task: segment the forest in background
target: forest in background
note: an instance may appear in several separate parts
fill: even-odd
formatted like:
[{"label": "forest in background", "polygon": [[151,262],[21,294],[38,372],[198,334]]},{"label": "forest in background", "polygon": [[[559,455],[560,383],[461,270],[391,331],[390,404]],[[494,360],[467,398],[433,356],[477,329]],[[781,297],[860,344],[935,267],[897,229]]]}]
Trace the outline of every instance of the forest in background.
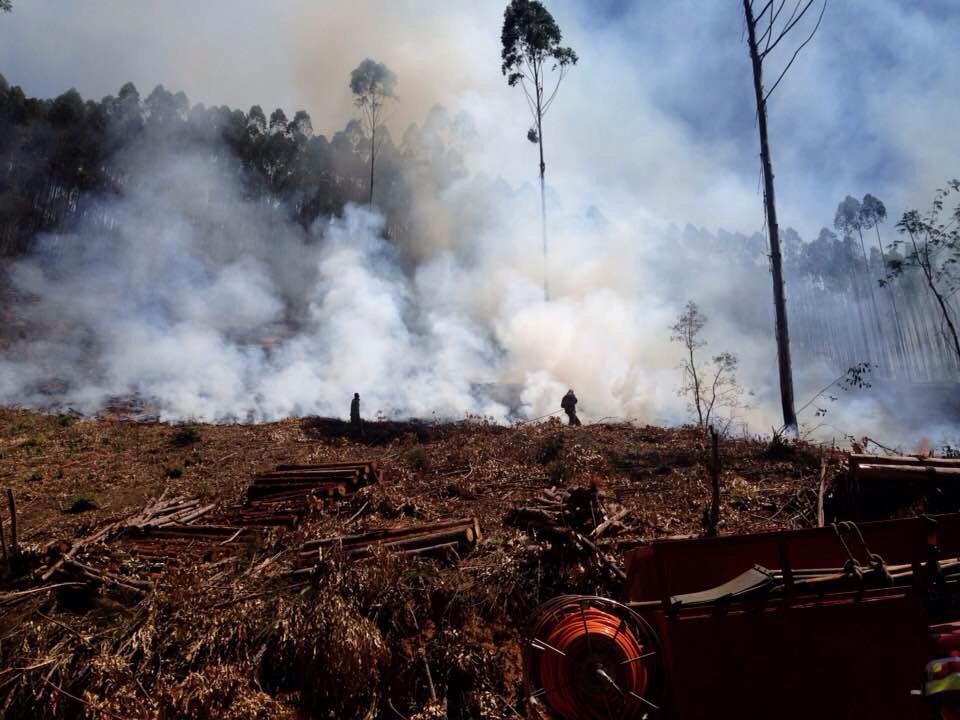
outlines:
[{"label": "forest in background", "polygon": [[[245,112],[223,106],[191,105],[183,92],[172,93],[160,85],[143,98],[131,82],[99,101],[85,100],[73,89],[53,99],[32,98],[0,76],[0,256],[17,257],[29,252],[37,235],[55,231],[70,239],[69,230],[82,220],[108,233],[118,220],[103,199],[122,195],[137,178],[124,171],[122,159],[144,147],[162,146],[238,167],[246,196],[307,229],[319,218],[340,215],[347,204],[367,202],[370,173],[370,143],[360,122],[353,120],[330,137],[314,132],[309,114],[301,110],[289,118],[280,108],[267,115],[258,105]],[[960,369],[940,325],[939,315],[918,268],[908,268],[895,283],[881,284],[889,264],[903,258],[891,244],[896,237],[882,202],[868,193],[861,202],[850,196],[840,202],[834,219],[810,242],[788,227],[782,240],[793,343],[798,361],[824,360],[839,373],[859,363],[871,363],[877,377],[905,383],[945,383],[960,380]],[[416,229],[415,215],[420,198],[468,175],[459,149],[472,138],[469,119],[435,107],[421,126],[411,125],[396,144],[384,127],[377,145],[377,209],[386,216],[386,237],[397,244]],[[724,267],[757,268],[757,277],[765,277],[769,249],[762,233],[747,234],[674,226],[661,238],[655,255],[665,263],[710,268],[719,273]],[[755,295],[731,299],[732,306],[743,305],[742,322],[773,322],[766,294]]]}]

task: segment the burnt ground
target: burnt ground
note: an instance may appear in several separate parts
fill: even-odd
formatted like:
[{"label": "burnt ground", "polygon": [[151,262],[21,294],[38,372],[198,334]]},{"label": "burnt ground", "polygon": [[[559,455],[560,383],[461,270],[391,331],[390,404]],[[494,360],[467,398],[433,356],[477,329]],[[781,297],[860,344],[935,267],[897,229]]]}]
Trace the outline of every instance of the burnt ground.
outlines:
[{"label": "burnt ground", "polygon": [[[140,509],[164,493],[228,504],[239,500],[254,474],[278,464],[376,460],[386,472],[385,482],[327,506],[292,532],[274,531],[230,570],[210,565],[187,565],[159,577],[155,591],[136,604],[102,591],[82,596],[45,592],[0,609],[0,716],[12,718],[309,718],[527,717],[522,701],[520,635],[533,610],[541,602],[564,591],[619,596],[617,584],[591,562],[505,521],[511,510],[534,502],[546,489],[596,488],[586,528],[626,507],[630,512],[621,531],[598,542],[602,552],[619,562],[627,548],[652,538],[703,533],[703,514],[710,501],[709,439],[696,429],[607,424],[568,428],[555,421],[506,427],[475,420],[453,424],[371,421],[358,441],[341,420],[310,418],[255,425],[169,425],[0,410],[0,485],[16,493],[21,544],[34,551],[54,540],[76,538]],[[808,526],[815,523],[820,449],[800,443],[771,451],[767,438],[729,438],[722,441],[721,534]],[[311,579],[283,579],[297,544],[307,538],[359,532],[393,524],[459,517],[478,517],[485,538],[474,551],[459,559],[407,558],[383,554],[349,563],[330,560]],[[34,579],[8,579],[1,590],[13,592],[37,585]],[[843,463],[839,454],[826,454],[831,475]]]}]

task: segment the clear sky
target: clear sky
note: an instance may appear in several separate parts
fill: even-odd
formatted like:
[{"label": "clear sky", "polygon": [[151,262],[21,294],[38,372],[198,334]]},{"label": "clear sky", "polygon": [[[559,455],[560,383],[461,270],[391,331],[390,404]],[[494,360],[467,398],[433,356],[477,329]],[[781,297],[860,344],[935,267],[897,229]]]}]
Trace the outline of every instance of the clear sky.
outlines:
[{"label": "clear sky", "polygon": [[[529,121],[518,90],[507,87],[499,69],[499,35],[504,3],[445,0],[278,0],[268,3],[251,0],[132,2],[128,0],[16,0],[13,14],[0,17],[0,72],[31,95],[52,96],[74,86],[86,97],[101,98],[131,79],[145,95],[158,81],[203,103],[309,110],[317,132],[330,133],[343,126],[352,113],[347,82],[350,69],[367,55],[387,63],[399,74],[401,100],[389,121],[396,138],[435,103],[470,114],[480,137],[469,158],[473,169],[520,183],[536,178],[535,150],[524,138]],[[737,0],[676,0],[672,2],[548,0],[547,4],[582,60],[567,79],[544,130],[550,181],[611,214],[624,201],[666,221],[749,231],[762,227],[756,133],[749,63],[743,35],[742,6]],[[960,4],[951,0],[830,0],[820,33],[800,57],[770,102],[772,144],[782,221],[808,236],[831,221],[836,204],[844,195],[871,192],[885,200],[893,217],[910,204],[926,204],[934,188],[959,173],[960,135],[952,127],[960,101]],[[793,49],[789,41],[770,63],[771,80]]]}]

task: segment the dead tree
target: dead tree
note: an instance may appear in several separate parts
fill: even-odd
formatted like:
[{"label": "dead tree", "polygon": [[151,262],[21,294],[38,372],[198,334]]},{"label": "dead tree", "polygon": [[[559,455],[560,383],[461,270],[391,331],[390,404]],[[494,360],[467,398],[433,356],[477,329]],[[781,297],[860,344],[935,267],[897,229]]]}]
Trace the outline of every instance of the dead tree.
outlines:
[{"label": "dead tree", "polygon": [[743,0],[749,50],[752,64],[763,175],[766,222],[768,230],[776,324],[776,338],[778,350],[778,364],[784,427],[796,431],[797,423],[794,408],[794,395],[779,232],[775,206],[774,179],[768,137],[766,103],[804,47],[812,40],[822,20],[828,0],[823,0],[819,16],[810,34],[797,48],[769,90],[764,89],[762,76],[764,62],[805,16],[817,0],[798,0],[786,21],[780,22],[780,16],[788,0],[768,0],[757,13],[754,9],[754,0]]}]

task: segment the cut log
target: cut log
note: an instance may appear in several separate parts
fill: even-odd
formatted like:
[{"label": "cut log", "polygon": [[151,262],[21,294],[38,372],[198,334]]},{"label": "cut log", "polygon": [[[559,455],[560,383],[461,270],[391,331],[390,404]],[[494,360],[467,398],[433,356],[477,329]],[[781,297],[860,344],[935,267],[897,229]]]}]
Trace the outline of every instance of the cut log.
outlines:
[{"label": "cut log", "polygon": [[328,472],[308,472],[270,473],[255,476],[254,485],[258,486],[262,485],[281,484],[292,482],[348,482],[354,484],[360,484],[362,476],[355,471],[332,471]]},{"label": "cut log", "polygon": [[152,584],[146,581],[119,575],[105,571],[99,570],[89,565],[73,560],[69,560],[64,563],[66,567],[86,573],[88,576],[100,578],[105,583],[112,582],[124,585],[129,585],[145,591],[152,589]]},{"label": "cut log", "polygon": [[326,469],[337,469],[341,468],[360,469],[366,469],[377,470],[377,463],[360,461],[362,462],[343,462],[316,464],[280,464],[276,466],[276,471],[301,470]]},{"label": "cut log", "polygon": [[252,499],[289,495],[294,498],[297,494],[304,496],[312,494],[343,497],[348,493],[345,483],[323,482],[306,482],[304,483],[290,483],[262,486],[254,485],[248,488],[248,497]]},{"label": "cut log", "polygon": [[[410,556],[431,554],[443,552],[457,551],[462,550],[462,546],[456,542],[443,543],[407,548],[392,548],[391,551],[398,554]],[[376,546],[367,546],[348,553],[348,557],[352,560],[362,559],[373,554],[373,548]]]},{"label": "cut log", "polygon": [[[470,527],[451,530],[442,531],[407,537],[386,541],[363,541],[340,545],[335,544],[327,547],[335,549],[341,547],[345,553],[350,554],[361,552],[378,545],[391,550],[404,550],[430,546],[445,543],[451,543],[463,547],[467,547],[473,544],[476,536]],[[307,550],[302,556],[316,557],[316,550],[311,551]]]},{"label": "cut log", "polygon": [[339,537],[335,536],[308,541],[304,543],[304,549],[321,547],[336,543],[347,544],[354,544],[358,542],[366,542],[370,543],[396,539],[456,528],[469,528],[473,530],[475,536],[479,541],[480,537],[479,521],[474,518],[469,518],[419,525],[413,525],[389,528],[384,528],[360,534]]},{"label": "cut log", "polygon": [[630,513],[629,509],[625,508],[600,524],[590,533],[589,537],[594,538],[599,538],[613,530],[617,526],[622,527],[622,522]]},{"label": "cut log", "polygon": [[960,479],[960,467],[951,467],[947,466],[937,467],[928,465],[862,464],[855,467],[854,476],[856,480],[880,481],[913,480],[955,480]]},{"label": "cut log", "polygon": [[879,465],[888,466],[892,465],[903,466],[928,466],[948,468],[960,468],[960,458],[946,458],[903,456],[895,456],[887,457],[865,454],[853,454],[849,456],[851,468],[866,465]]}]

